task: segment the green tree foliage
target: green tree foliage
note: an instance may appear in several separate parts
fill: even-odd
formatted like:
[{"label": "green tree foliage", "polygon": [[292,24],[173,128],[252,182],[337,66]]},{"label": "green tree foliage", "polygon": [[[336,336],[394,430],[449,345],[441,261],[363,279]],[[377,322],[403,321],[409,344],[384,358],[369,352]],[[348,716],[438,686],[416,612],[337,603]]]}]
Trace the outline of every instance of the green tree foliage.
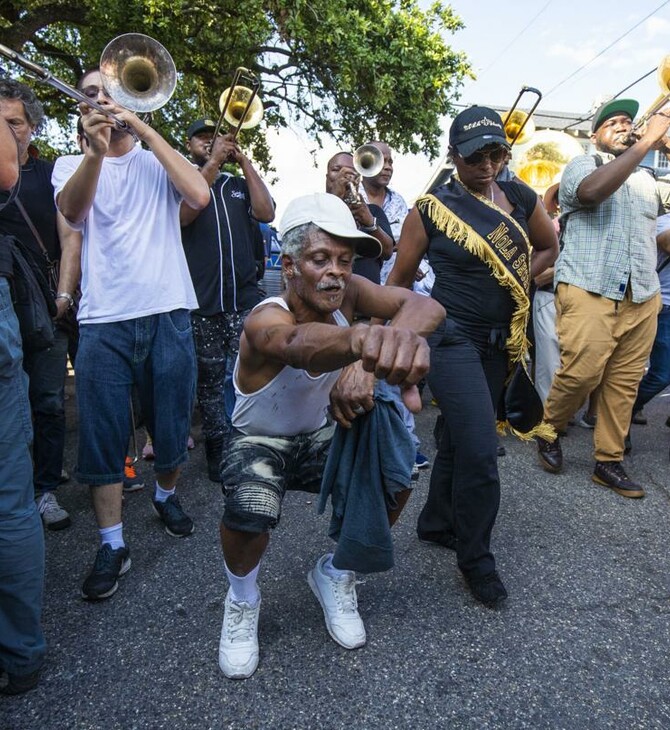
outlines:
[{"label": "green tree foliage", "polygon": [[[154,115],[154,125],[174,144],[181,144],[187,123],[200,116],[218,116],[218,99],[239,65],[252,69],[262,81],[261,94],[266,110],[264,126],[302,125],[318,142],[325,133],[352,147],[371,138],[383,138],[399,151],[424,152],[434,158],[439,152],[440,117],[451,112],[463,79],[472,73],[464,55],[453,51],[444,40],[462,26],[450,7],[437,1],[424,11],[412,0],[209,0],[0,0],[0,41],[49,69],[56,76],[72,84],[85,68],[95,66],[106,43],[121,33],[141,32],[160,40],[172,54],[179,74],[178,90],[168,104]],[[50,141],[57,149],[68,147],[75,104],[50,87],[39,84],[37,91],[50,117],[69,132],[60,139],[50,127]],[[261,131],[246,132],[245,143],[253,144],[256,158],[267,165],[268,153]],[[15,78],[22,75],[15,65],[8,61],[4,65]]]}]

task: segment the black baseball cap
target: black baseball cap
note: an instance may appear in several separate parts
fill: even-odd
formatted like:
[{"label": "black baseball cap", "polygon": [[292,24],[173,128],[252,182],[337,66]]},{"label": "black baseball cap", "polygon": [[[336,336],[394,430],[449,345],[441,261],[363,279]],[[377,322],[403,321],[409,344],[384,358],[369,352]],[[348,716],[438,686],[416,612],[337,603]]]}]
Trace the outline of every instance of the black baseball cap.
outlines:
[{"label": "black baseball cap", "polygon": [[187,129],[187,139],[191,139],[195,135],[205,131],[214,131],[216,127],[216,122],[210,119],[207,118],[194,121]]},{"label": "black baseball cap", "polygon": [[497,112],[490,108],[479,106],[473,106],[463,111],[456,116],[452,123],[449,134],[449,142],[451,147],[456,147],[460,155],[466,157],[483,147],[492,144],[500,144],[509,148],[509,143],[506,138],[504,128],[501,117]]},{"label": "black baseball cap", "polygon": [[627,114],[633,121],[639,109],[639,103],[631,99],[615,99],[603,103],[596,111],[593,118],[592,127],[592,134],[595,133],[601,124],[613,116],[623,113]]}]

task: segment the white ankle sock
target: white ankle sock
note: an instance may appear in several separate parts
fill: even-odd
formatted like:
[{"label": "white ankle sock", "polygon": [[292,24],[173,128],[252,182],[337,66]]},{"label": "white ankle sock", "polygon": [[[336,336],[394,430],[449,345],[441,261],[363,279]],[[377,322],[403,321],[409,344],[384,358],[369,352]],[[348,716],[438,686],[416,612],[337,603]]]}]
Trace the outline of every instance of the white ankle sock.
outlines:
[{"label": "white ankle sock", "polygon": [[123,537],[123,523],[118,523],[118,524],[105,528],[100,528],[99,533],[101,540],[101,547],[108,543],[112,549],[115,550],[126,546]]},{"label": "white ankle sock", "polygon": [[260,599],[260,595],[257,583],[257,578],[260,566],[260,562],[254,569],[244,576],[238,576],[232,573],[224,562],[224,566],[230,585],[232,599],[236,602],[245,602],[249,604],[253,607],[257,605]]},{"label": "white ankle sock", "polygon": [[332,562],[334,556],[331,552],[327,558],[322,564],[322,568],[324,573],[330,577],[336,579],[344,577],[350,575],[352,571],[346,570],[342,570],[335,567]]},{"label": "white ankle sock", "polygon": [[175,486],[170,490],[165,490],[161,488],[157,481],[155,484],[155,490],[154,501],[161,502],[165,502],[171,495],[175,494],[176,488]]}]

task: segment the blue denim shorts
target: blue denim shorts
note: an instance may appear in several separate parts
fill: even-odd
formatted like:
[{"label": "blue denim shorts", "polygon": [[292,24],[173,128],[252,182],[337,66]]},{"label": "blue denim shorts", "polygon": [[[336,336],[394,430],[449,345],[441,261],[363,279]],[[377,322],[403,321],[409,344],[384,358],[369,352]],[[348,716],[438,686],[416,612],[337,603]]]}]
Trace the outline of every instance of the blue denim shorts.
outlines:
[{"label": "blue denim shorts", "polygon": [[328,452],[335,426],[329,424],[313,432],[289,437],[259,436],[248,436],[234,430],[222,464],[222,477],[225,507],[222,523],[230,529],[245,532],[263,533],[275,528],[279,522],[283,498],[287,490],[299,490],[314,493],[319,492]]},{"label": "blue denim shorts", "polygon": [[146,425],[152,435],[155,458],[154,465],[156,472],[171,471],[187,460],[187,443],[194,400],[197,370],[190,315],[185,309],[118,322],[81,325],[79,347],[76,363],[76,388],[79,411],[79,448],[77,480],[94,486],[122,482],[126,455],[131,431],[130,398],[133,384],[137,388]]}]

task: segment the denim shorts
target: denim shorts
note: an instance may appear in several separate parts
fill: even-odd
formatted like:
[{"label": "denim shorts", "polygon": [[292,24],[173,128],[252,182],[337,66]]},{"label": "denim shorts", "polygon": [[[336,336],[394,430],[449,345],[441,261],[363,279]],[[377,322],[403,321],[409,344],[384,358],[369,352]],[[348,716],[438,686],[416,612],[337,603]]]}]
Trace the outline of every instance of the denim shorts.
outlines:
[{"label": "denim shorts", "polygon": [[245,532],[263,533],[276,527],[280,518],[282,500],[287,490],[299,490],[314,493],[319,492],[328,451],[334,431],[334,425],[327,425],[313,432],[289,437],[263,436],[248,436],[234,430],[222,466],[222,477],[225,506],[222,523],[230,529]]},{"label": "denim shorts", "polygon": [[119,322],[81,325],[79,347],[76,363],[76,388],[79,411],[79,450],[77,480],[94,486],[122,482],[131,429],[130,402],[132,385],[136,385],[147,428],[152,435],[155,458],[154,467],[156,472],[172,471],[187,459],[187,443],[194,400],[197,368],[189,311],[182,309]]}]

